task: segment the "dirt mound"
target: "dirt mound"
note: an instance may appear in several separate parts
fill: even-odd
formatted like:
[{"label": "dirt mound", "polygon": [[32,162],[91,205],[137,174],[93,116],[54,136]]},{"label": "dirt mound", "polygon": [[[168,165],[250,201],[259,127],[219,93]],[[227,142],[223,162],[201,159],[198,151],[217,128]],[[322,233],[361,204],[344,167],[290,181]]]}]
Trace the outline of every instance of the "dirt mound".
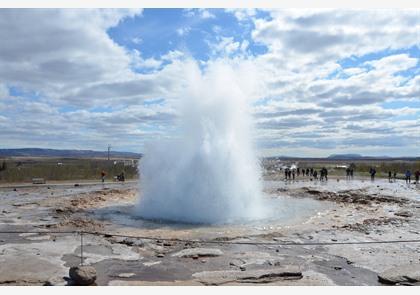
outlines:
[{"label": "dirt mound", "polygon": [[409,200],[402,198],[398,198],[393,196],[389,196],[376,194],[369,194],[366,190],[362,189],[348,190],[342,190],[337,192],[317,190],[312,188],[302,188],[302,193],[310,196],[318,200],[325,200],[344,203],[350,203],[366,205],[374,203],[383,203],[404,204],[409,202]]},{"label": "dirt mound", "polygon": [[341,228],[349,230],[356,231],[364,232],[370,229],[375,228],[378,226],[389,225],[389,224],[393,225],[398,226],[402,225],[405,221],[404,219],[400,218],[391,217],[389,218],[382,218],[376,219],[372,218],[363,220],[363,222],[361,223],[346,224],[341,227]]}]

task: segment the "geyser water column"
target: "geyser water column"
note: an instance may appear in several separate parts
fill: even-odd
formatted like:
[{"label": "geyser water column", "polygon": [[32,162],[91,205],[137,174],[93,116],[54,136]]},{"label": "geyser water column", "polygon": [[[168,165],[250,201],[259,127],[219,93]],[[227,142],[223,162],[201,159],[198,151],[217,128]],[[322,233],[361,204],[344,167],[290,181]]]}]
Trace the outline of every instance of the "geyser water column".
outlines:
[{"label": "geyser water column", "polygon": [[193,61],[187,64],[186,91],[179,101],[180,122],[178,139],[157,141],[149,144],[140,163],[141,183],[139,201],[135,212],[142,218],[192,223],[226,223],[258,219],[262,216],[260,199],[261,195],[260,168],[253,146],[252,134],[253,126],[249,108],[249,89],[253,81],[247,81],[241,75],[241,71],[221,62],[214,62],[202,71]]}]

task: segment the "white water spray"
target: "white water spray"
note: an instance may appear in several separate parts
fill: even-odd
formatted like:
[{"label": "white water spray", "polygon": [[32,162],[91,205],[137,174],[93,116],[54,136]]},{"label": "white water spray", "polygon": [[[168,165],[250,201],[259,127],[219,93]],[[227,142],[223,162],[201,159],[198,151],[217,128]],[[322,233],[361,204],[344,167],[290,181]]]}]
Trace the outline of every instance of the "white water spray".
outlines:
[{"label": "white water spray", "polygon": [[180,111],[181,120],[179,139],[162,141],[149,145],[140,164],[141,178],[141,193],[136,211],[142,218],[194,223],[224,223],[258,219],[262,216],[260,199],[261,195],[260,169],[254,149],[251,135],[253,128],[252,120],[249,110],[249,88],[253,81],[239,78],[242,72],[235,71],[232,67],[217,61],[208,67],[203,73],[195,63],[188,64],[186,94],[181,98]]}]

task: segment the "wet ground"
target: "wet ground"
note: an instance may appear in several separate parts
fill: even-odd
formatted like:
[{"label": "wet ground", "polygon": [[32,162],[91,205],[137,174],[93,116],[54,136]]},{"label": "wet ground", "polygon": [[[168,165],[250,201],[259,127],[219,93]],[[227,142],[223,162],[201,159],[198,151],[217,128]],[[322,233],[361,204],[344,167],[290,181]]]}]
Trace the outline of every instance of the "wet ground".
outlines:
[{"label": "wet ground", "polygon": [[[420,243],[397,243],[402,240],[420,240],[420,187],[414,184],[408,185],[401,181],[390,183],[386,180],[370,181],[363,179],[349,181],[332,179],[323,183],[301,179],[295,182],[266,180],[264,202],[272,209],[266,219],[247,223],[208,225],[191,225],[142,220],[132,214],[138,191],[137,182],[96,184],[92,183],[43,185],[39,186],[4,186],[0,188],[0,230],[10,233],[0,233],[0,285],[66,285],[69,267],[81,264],[81,235],[72,231],[83,231],[83,263],[94,266],[98,274],[97,285],[226,285],[235,284],[304,285],[379,285],[378,274],[388,269],[410,266],[411,272],[420,270]],[[370,242],[391,240],[396,242],[383,244],[340,244],[347,242]],[[419,284],[414,278],[405,284]]]}]

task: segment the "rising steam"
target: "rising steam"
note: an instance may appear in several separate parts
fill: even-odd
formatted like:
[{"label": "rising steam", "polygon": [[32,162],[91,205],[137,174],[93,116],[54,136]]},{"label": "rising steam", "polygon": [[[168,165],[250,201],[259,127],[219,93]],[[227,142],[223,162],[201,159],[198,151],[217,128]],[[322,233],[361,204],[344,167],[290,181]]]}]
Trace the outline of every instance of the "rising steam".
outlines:
[{"label": "rising steam", "polygon": [[180,136],[175,140],[160,141],[149,145],[140,164],[141,178],[141,194],[136,212],[143,218],[193,223],[221,223],[241,221],[260,218],[261,212],[260,198],[261,194],[260,171],[251,136],[253,128],[251,116],[249,112],[249,98],[254,82],[245,69],[238,69],[221,62],[215,62],[202,71],[195,63],[191,62],[187,65],[187,85],[185,93],[180,99],[179,111],[181,120],[179,128]]}]

